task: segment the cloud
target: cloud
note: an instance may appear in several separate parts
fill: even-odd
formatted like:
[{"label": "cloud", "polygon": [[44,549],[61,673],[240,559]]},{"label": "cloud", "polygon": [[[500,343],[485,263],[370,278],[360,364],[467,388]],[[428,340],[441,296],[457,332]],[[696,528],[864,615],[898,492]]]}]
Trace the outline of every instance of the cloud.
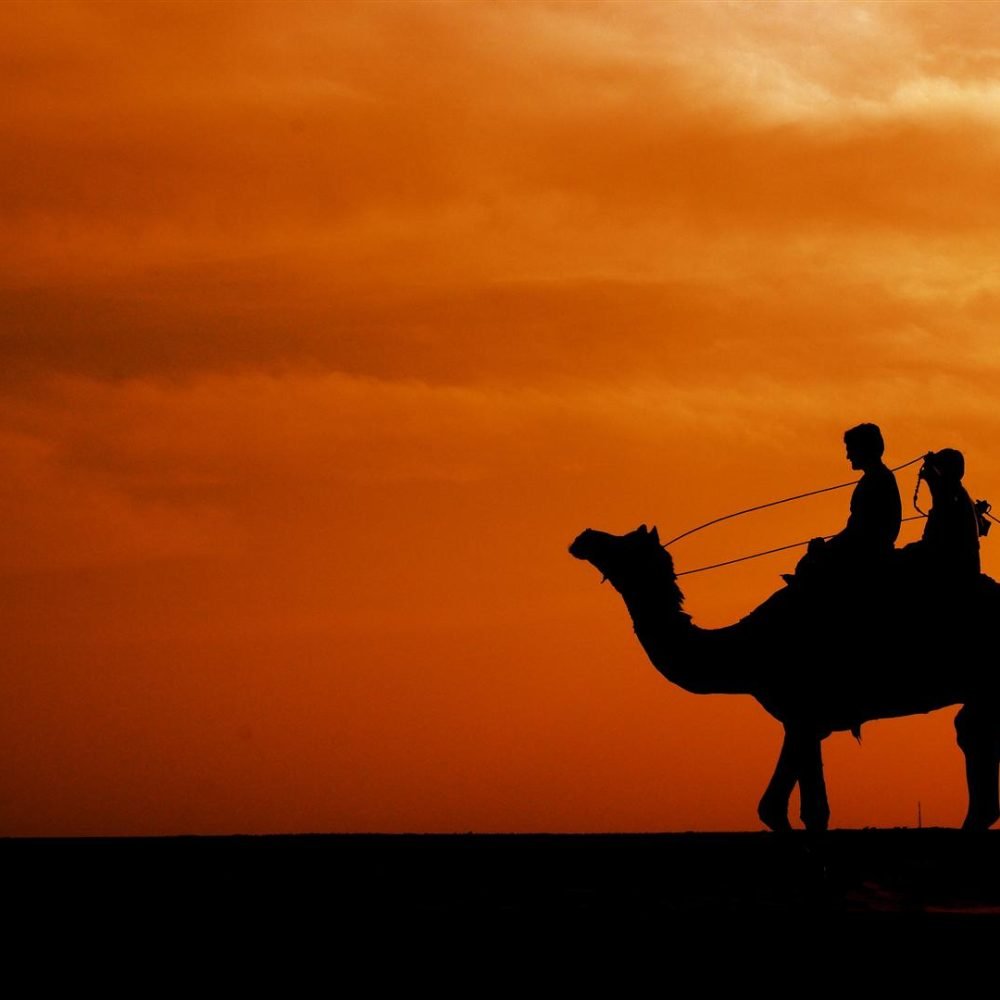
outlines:
[{"label": "cloud", "polygon": [[498,382],[545,385],[553,378],[689,378],[702,371],[793,379],[820,359],[849,377],[860,368],[912,367],[926,356],[897,351],[908,330],[963,343],[956,355],[987,363],[999,274],[995,251],[997,151],[991,55],[980,48],[967,10],[931,18],[906,5],[338,5],[337,13],[312,6],[228,5],[201,19],[181,4],[126,9],[83,5],[7,8],[6,86],[12,96],[0,116],[8,153],[0,170],[3,381],[10,385],[56,372],[115,379],[298,368],[453,384]]},{"label": "cloud", "polygon": [[[179,383],[134,379],[112,382],[76,377],[51,380],[28,397],[9,397],[0,412],[9,431],[3,443],[12,480],[24,483],[36,476],[55,506],[59,496],[87,484],[127,504],[210,510],[213,504],[233,510],[291,490],[324,492],[338,484],[479,483],[533,475],[561,455],[571,462],[618,448],[671,447],[700,435],[707,440],[738,439],[745,448],[783,452],[789,427],[803,438],[876,405],[885,420],[929,422],[946,414],[992,430],[995,423],[992,389],[998,362],[980,372],[973,357],[965,374],[954,368],[929,377],[922,369],[861,372],[846,384],[838,370],[823,366],[785,380],[760,372],[714,374],[687,381],[649,376],[620,381],[564,380],[547,388],[436,385],[412,379],[391,380],[335,373],[210,375]],[[934,346],[916,330],[900,335],[896,347],[935,360]],[[24,493],[11,486],[9,498]]]},{"label": "cloud", "polygon": [[164,560],[214,558],[232,551],[238,544],[238,535],[217,509],[197,504],[183,507],[153,499],[140,499],[106,478],[68,467],[57,458],[53,441],[28,435],[6,432],[0,435],[0,458],[5,472],[0,498],[0,512],[5,528],[5,544],[0,555],[0,573],[40,573],[126,564],[154,564]]},{"label": "cloud", "polygon": [[897,224],[950,231],[996,223],[989,184],[996,166],[995,87],[989,75],[951,77],[943,64],[926,74],[911,11],[816,5],[668,5],[641,12],[635,5],[599,7],[338,6],[338,13],[257,4],[220,11],[203,23],[180,6],[124,13],[105,7],[51,8],[36,25],[23,8],[6,83],[14,95],[0,121],[10,146],[0,178],[6,237],[2,255],[9,281],[33,281],[52,273],[86,279],[180,265],[289,256],[353,275],[361,265],[399,281],[408,271],[452,284],[469,274],[507,278],[622,274],[663,249],[655,230],[681,228],[686,244],[708,254],[723,233],[751,229],[767,240],[775,229],[872,230]]}]

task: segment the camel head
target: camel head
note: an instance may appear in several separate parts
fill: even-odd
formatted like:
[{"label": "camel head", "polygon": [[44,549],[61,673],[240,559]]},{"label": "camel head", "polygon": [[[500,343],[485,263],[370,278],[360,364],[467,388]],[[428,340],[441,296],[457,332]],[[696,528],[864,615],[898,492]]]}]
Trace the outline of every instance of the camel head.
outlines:
[{"label": "camel head", "polygon": [[570,544],[569,551],[574,557],[591,563],[623,595],[651,588],[661,589],[665,586],[669,588],[669,596],[677,601],[678,608],[684,599],[678,587],[671,556],[661,545],[656,527],[649,531],[644,523],[630,533],[620,536],[592,529],[585,530]]}]

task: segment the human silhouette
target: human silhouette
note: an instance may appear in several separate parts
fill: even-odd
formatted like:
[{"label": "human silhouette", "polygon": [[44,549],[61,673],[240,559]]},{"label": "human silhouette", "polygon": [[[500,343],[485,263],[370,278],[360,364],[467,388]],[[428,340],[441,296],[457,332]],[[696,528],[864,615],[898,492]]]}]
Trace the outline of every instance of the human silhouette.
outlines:
[{"label": "human silhouette", "polygon": [[935,589],[963,588],[975,582],[980,573],[979,521],[974,503],[962,484],[965,468],[964,455],[956,449],[947,448],[927,454],[918,476],[927,483],[932,497],[932,503],[921,540],[904,547],[901,554],[904,567],[916,569]]},{"label": "human silhouette", "polygon": [[852,468],[863,473],[852,494],[848,521],[844,529],[830,539],[816,538],[811,540],[806,555],[800,560],[794,577],[784,577],[789,584],[798,582],[835,584],[845,580],[856,580],[872,570],[879,572],[885,568],[899,533],[902,519],[902,503],[894,474],[882,460],[885,448],[880,428],[872,423],[863,423],[847,430],[844,435],[846,456]]}]

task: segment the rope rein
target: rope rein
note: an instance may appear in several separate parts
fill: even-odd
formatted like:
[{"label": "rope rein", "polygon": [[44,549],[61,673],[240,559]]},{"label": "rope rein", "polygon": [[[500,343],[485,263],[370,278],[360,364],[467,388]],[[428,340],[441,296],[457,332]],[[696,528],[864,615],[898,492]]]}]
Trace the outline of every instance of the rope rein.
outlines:
[{"label": "rope rein", "polygon": [[918,501],[921,483],[922,481],[919,475],[918,476],[914,489],[912,500],[912,505],[918,513],[926,517],[927,515],[919,505]]},{"label": "rope rein", "polygon": [[[714,569],[799,547],[807,545],[812,539],[808,539],[748,555],[686,571],[679,572],[674,575],[679,577]],[[927,515],[922,513],[901,519],[905,522],[924,519]],[[821,536],[826,540],[835,537],[835,535]]]},{"label": "rope rein", "polygon": [[[717,523],[749,513],[790,502],[856,485],[859,480],[855,480],[780,499],[741,510],[713,519],[684,532],[662,545],[665,549],[678,541]],[[689,575],[719,568],[808,545],[812,539],[808,539],[724,561],[677,573],[677,577]],[[903,522],[924,519],[928,516],[918,505],[918,497],[921,480],[918,476],[912,502],[917,514],[902,519]],[[924,460],[926,456],[922,455],[889,470],[895,473]],[[987,504],[983,515],[1000,524],[1000,519],[992,515]],[[825,540],[835,537],[834,535],[821,536]]]},{"label": "rope rein", "polygon": [[[717,523],[749,513],[816,495],[846,488],[857,484],[858,480],[839,484],[780,499],[741,510],[721,516],[690,529],[664,543],[664,547],[668,547],[680,540]],[[921,455],[916,458],[893,468],[889,471],[894,473],[922,461],[925,456]]]}]

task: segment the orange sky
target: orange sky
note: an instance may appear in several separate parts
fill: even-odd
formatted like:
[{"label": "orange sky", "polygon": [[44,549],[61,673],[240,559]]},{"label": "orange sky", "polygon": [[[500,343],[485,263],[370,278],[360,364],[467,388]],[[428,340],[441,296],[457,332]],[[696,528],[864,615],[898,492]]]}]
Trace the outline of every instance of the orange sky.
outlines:
[{"label": "orange sky", "polygon": [[[840,434],[861,419],[882,424],[892,465],[943,445],[965,450],[972,493],[999,499],[1000,273],[1000,4],[863,4],[322,4],[2,4],[0,8],[0,512],[4,698],[0,704],[0,835],[351,831],[756,829],[755,806],[780,744],[780,727],[751,699],[691,696],[667,684],[644,659],[618,597],[565,549],[584,526],[623,532],[646,520],[667,535],[737,507],[850,478]],[[912,825],[958,823],[965,809],[962,764],[948,712],[866,726],[863,747],[841,733],[825,744],[834,825]],[[680,569],[840,528],[849,496],[839,493],[709,531],[674,548]],[[685,579],[689,611],[705,626],[731,622],[775,589],[795,554]],[[983,567],[1000,573],[995,539],[987,540]]]}]

